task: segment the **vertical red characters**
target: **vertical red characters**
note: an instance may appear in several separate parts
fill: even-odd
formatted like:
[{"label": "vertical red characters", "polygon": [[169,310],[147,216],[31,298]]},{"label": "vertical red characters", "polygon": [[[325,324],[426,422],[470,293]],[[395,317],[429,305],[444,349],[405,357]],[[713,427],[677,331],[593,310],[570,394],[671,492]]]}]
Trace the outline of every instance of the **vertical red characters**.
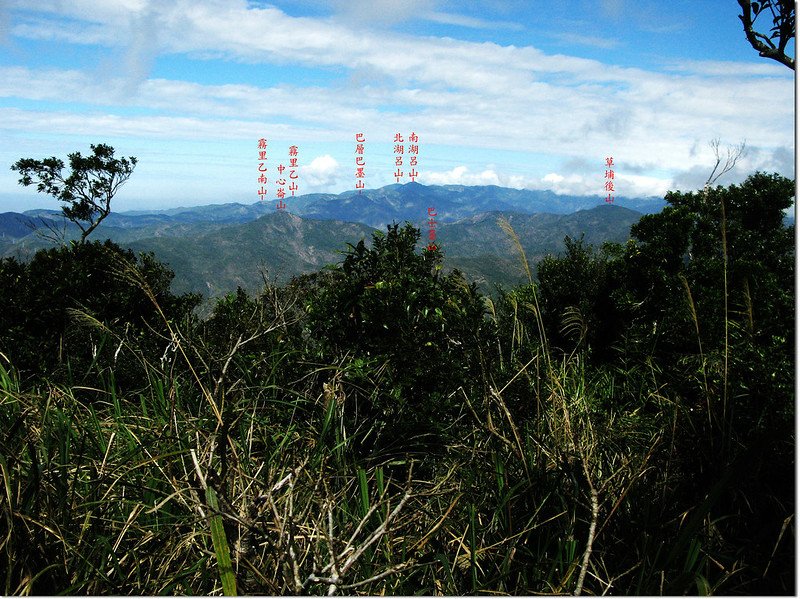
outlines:
[{"label": "vertical red characters", "polygon": [[355,188],[361,193],[365,186],[364,184],[365,174],[365,159],[364,155],[365,145],[365,137],[363,133],[358,133],[355,135],[356,145],[355,154],[356,172],[355,170],[356,183]]},{"label": "vertical red characters", "polygon": [[395,155],[395,162],[396,170],[394,174],[396,178],[396,182],[399,182],[403,175],[401,168],[403,165],[403,160],[404,148],[403,144],[404,140],[400,133],[396,133],[394,139],[394,148],[393,152]]},{"label": "vertical red characters", "polygon": [[610,156],[605,159],[606,168],[605,173],[605,190],[607,194],[605,201],[607,203],[613,203],[614,199],[613,192],[615,191],[614,182],[615,173],[613,169],[614,165],[613,158],[614,157]]},{"label": "vertical red characters", "polygon": [[413,130],[408,139],[409,143],[407,146],[407,153],[410,157],[409,162],[411,169],[408,174],[413,183],[419,174],[415,167],[418,166],[419,146],[419,137]]},{"label": "vertical red characters", "polygon": [[258,192],[260,200],[263,201],[268,193],[266,186],[268,180],[265,174],[267,171],[267,142],[266,138],[260,138],[258,141],[258,159],[259,157],[258,167],[259,175],[257,180],[260,185]]},{"label": "vertical red characters", "polygon": [[293,198],[298,190],[298,148],[295,144],[289,147],[289,181],[290,179],[289,190]]},{"label": "vertical red characters", "polygon": [[[289,182],[288,189],[293,198],[298,190],[297,178],[298,180],[298,149],[296,145],[291,145],[288,151],[289,160],[288,175]],[[283,164],[277,165],[278,177],[275,182],[277,186],[276,196],[278,200],[276,207],[278,209],[285,209],[286,207],[284,200],[286,196],[286,189],[287,179],[284,173],[288,168]]]},{"label": "vertical red characters", "polygon": [[429,232],[428,237],[429,241],[428,245],[426,249],[430,251],[434,251],[438,248],[435,243],[436,237],[436,232],[435,230],[436,222],[435,218],[437,214],[434,207],[428,207],[428,220]]},{"label": "vertical red characters", "polygon": [[278,176],[275,181],[277,187],[276,196],[277,198],[276,209],[280,210],[286,208],[286,205],[284,201],[286,180],[283,173],[286,169],[285,165],[281,163],[277,167]]}]

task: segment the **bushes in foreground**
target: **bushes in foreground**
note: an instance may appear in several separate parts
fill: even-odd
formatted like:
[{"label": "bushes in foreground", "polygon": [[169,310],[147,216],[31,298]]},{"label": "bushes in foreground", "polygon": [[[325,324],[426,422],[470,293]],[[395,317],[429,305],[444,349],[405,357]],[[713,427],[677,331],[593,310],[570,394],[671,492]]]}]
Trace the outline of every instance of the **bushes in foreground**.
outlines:
[{"label": "bushes in foreground", "polygon": [[[495,304],[484,300],[456,273],[442,274],[440,253],[415,253],[416,230],[394,227],[367,245],[352,246],[342,265],[252,297],[241,291],[222,299],[202,323],[189,315],[193,297],[169,294],[169,273],[155,263],[112,247],[87,244],[38,258],[74,275],[48,280],[63,350],[43,332],[40,362],[24,332],[36,315],[19,302],[0,333],[0,578],[3,594],[291,594],[613,593],[617,594],[794,593],[793,412],[786,348],[776,337],[794,326],[785,283],[787,230],[768,213],[756,218],[745,209],[747,194],[758,194],[762,211],[781,211],[786,182],[759,176],[740,187],[670,198],[674,210],[642,221],[627,246],[608,246],[601,255],[570,241],[566,254],[540,264],[540,281],[505,292]],[[19,299],[34,293],[34,267],[6,261],[0,276],[26,282]],[[747,297],[770,303],[769,310],[747,309]],[[730,311],[714,309],[728,284]],[[710,242],[714,231],[731,231],[722,247]],[[59,297],[58,282],[86,287]],[[7,339],[21,339],[31,346],[21,353]],[[759,260],[747,248],[762,242]],[[87,282],[89,276],[104,277],[102,287]],[[602,325],[607,309],[617,326]]]}]

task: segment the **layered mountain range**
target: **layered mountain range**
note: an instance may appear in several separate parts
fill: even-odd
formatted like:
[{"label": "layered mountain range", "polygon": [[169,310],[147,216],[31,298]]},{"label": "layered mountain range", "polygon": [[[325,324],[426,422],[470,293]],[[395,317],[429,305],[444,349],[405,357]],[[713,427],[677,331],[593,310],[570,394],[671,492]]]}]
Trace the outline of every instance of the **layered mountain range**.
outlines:
[{"label": "layered mountain range", "polygon": [[[310,194],[286,200],[286,211],[277,211],[273,201],[250,204],[229,203],[155,211],[134,211],[109,214],[91,238],[112,240],[136,251],[151,251],[175,271],[174,291],[197,291],[213,298],[241,286],[252,291],[262,287],[264,276],[282,282],[298,274],[316,271],[328,264],[339,262],[348,243],[370,238],[375,229],[385,230],[386,224],[410,222],[422,230],[421,248],[428,235],[428,207],[436,210],[436,242],[444,251],[446,268],[459,268],[471,279],[488,288],[495,283],[509,285],[521,282],[525,276],[515,250],[497,222],[501,216],[512,224],[532,265],[546,254],[562,251],[564,236],[581,237],[593,245],[628,239],[630,227],[644,213],[658,212],[665,204],[660,198],[617,198],[615,205],[606,205],[600,197],[564,196],[547,191],[518,190],[493,186],[428,186],[410,183],[363,191],[338,194]],[[78,238],[76,225],[64,221],[58,210],[36,210],[23,213],[0,213],[0,255],[28,258],[39,248],[53,246],[48,237]]]}]

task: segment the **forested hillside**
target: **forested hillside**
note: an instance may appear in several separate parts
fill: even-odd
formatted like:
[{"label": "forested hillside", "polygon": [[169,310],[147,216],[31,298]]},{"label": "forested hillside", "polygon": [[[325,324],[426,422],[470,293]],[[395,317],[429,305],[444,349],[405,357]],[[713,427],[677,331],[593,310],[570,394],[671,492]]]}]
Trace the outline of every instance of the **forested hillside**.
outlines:
[{"label": "forested hillside", "polygon": [[[370,236],[376,230],[364,223],[363,215],[349,213],[352,208],[326,208],[327,217],[353,217],[351,222],[303,217],[276,210],[264,201],[250,206],[229,204],[171,210],[156,214],[109,214],[98,230],[101,236],[136,252],[151,252],[175,273],[171,289],[177,293],[197,292],[214,300],[241,287],[252,294],[259,291],[265,278],[282,285],[295,276],[311,273],[339,260],[342,249]],[[385,190],[369,190],[378,197],[413,194],[417,214],[426,214],[429,203],[437,206],[442,197],[457,196],[461,203],[453,209],[454,199],[443,205],[442,222],[437,221],[439,245],[443,248],[443,266],[447,271],[457,268],[469,279],[477,282],[482,292],[492,294],[496,283],[511,287],[525,280],[507,239],[497,224],[498,217],[508,218],[520,232],[524,248],[532,261],[559,251],[566,235],[577,238],[584,234],[586,241],[598,246],[607,241],[624,242],[641,213],[622,206],[603,205],[568,213],[511,211],[474,213],[478,207],[499,204],[501,198],[521,191],[498,188],[464,187],[456,189],[408,184],[391,186]],[[39,250],[53,247],[67,239],[79,239],[81,230],[54,211],[0,214],[0,241],[0,254],[28,261]],[[562,211],[573,204],[564,200],[549,203],[549,210]],[[357,201],[363,207],[369,203],[366,197]],[[477,206],[468,203],[478,197]],[[584,203],[597,200],[582,197]]]},{"label": "forested hillside", "polygon": [[[149,253],[136,254],[114,243],[84,240],[38,251],[28,262],[6,257],[0,263],[0,581],[2,594],[530,594],[795,594],[794,447],[794,229],[782,220],[794,197],[794,181],[758,171],[741,184],[667,195],[665,210],[640,217],[620,208],[599,209],[629,223],[630,237],[601,245],[595,238],[569,235],[556,253],[539,252],[546,244],[531,218],[505,212],[477,218],[469,230],[450,224],[438,230],[444,248],[460,248],[464,269],[481,254],[480,243],[502,246],[503,259],[513,260],[524,281],[489,297],[458,270],[444,269],[442,250],[423,250],[419,230],[409,223],[370,231],[361,225],[341,225],[341,234],[362,235],[326,268],[316,268],[320,256],[303,257],[316,271],[279,283],[267,280],[256,293],[240,289],[217,300],[209,317],[197,317],[200,296],[171,288],[174,272]],[[284,214],[266,218],[268,226],[285,226],[313,246],[315,232],[300,218]],[[207,253],[191,251],[191,260],[251,259],[221,242]],[[273,248],[277,256],[305,251],[299,247]],[[569,220],[542,215],[550,229]],[[597,218],[598,210],[562,218]]]}]

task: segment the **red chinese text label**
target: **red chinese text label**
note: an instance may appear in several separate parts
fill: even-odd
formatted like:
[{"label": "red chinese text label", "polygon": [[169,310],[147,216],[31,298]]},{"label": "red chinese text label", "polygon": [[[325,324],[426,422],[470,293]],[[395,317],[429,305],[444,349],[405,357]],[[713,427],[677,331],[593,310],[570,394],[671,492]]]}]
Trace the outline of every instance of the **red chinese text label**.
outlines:
[{"label": "red chinese text label", "polygon": [[429,251],[434,251],[438,249],[435,243],[436,237],[436,232],[435,228],[437,224],[435,218],[437,214],[434,207],[428,207],[428,228],[429,226],[428,240],[429,242],[426,248]]},{"label": "red chinese text label", "polygon": [[410,168],[407,175],[413,183],[420,174],[416,169],[418,165],[419,147],[419,137],[413,130],[407,139],[408,144],[403,146],[404,139],[401,133],[397,132],[394,137],[393,144],[393,152],[395,159],[395,165],[396,170],[393,174],[398,182],[403,178],[405,173],[402,169],[404,166],[404,158],[408,155],[408,161],[407,163]]},{"label": "red chinese text label", "polygon": [[613,203],[614,199],[613,193],[615,192],[614,182],[615,174],[613,169],[614,165],[613,157],[611,156],[605,158],[605,164],[606,168],[605,173],[605,181],[604,190],[607,194],[605,200],[606,203]]},{"label": "red chinese text label", "polygon": [[258,195],[262,202],[268,194],[268,192],[266,185],[268,181],[266,176],[267,168],[267,138],[260,138],[257,145],[258,149],[258,170],[259,174],[257,180],[259,184]]}]

